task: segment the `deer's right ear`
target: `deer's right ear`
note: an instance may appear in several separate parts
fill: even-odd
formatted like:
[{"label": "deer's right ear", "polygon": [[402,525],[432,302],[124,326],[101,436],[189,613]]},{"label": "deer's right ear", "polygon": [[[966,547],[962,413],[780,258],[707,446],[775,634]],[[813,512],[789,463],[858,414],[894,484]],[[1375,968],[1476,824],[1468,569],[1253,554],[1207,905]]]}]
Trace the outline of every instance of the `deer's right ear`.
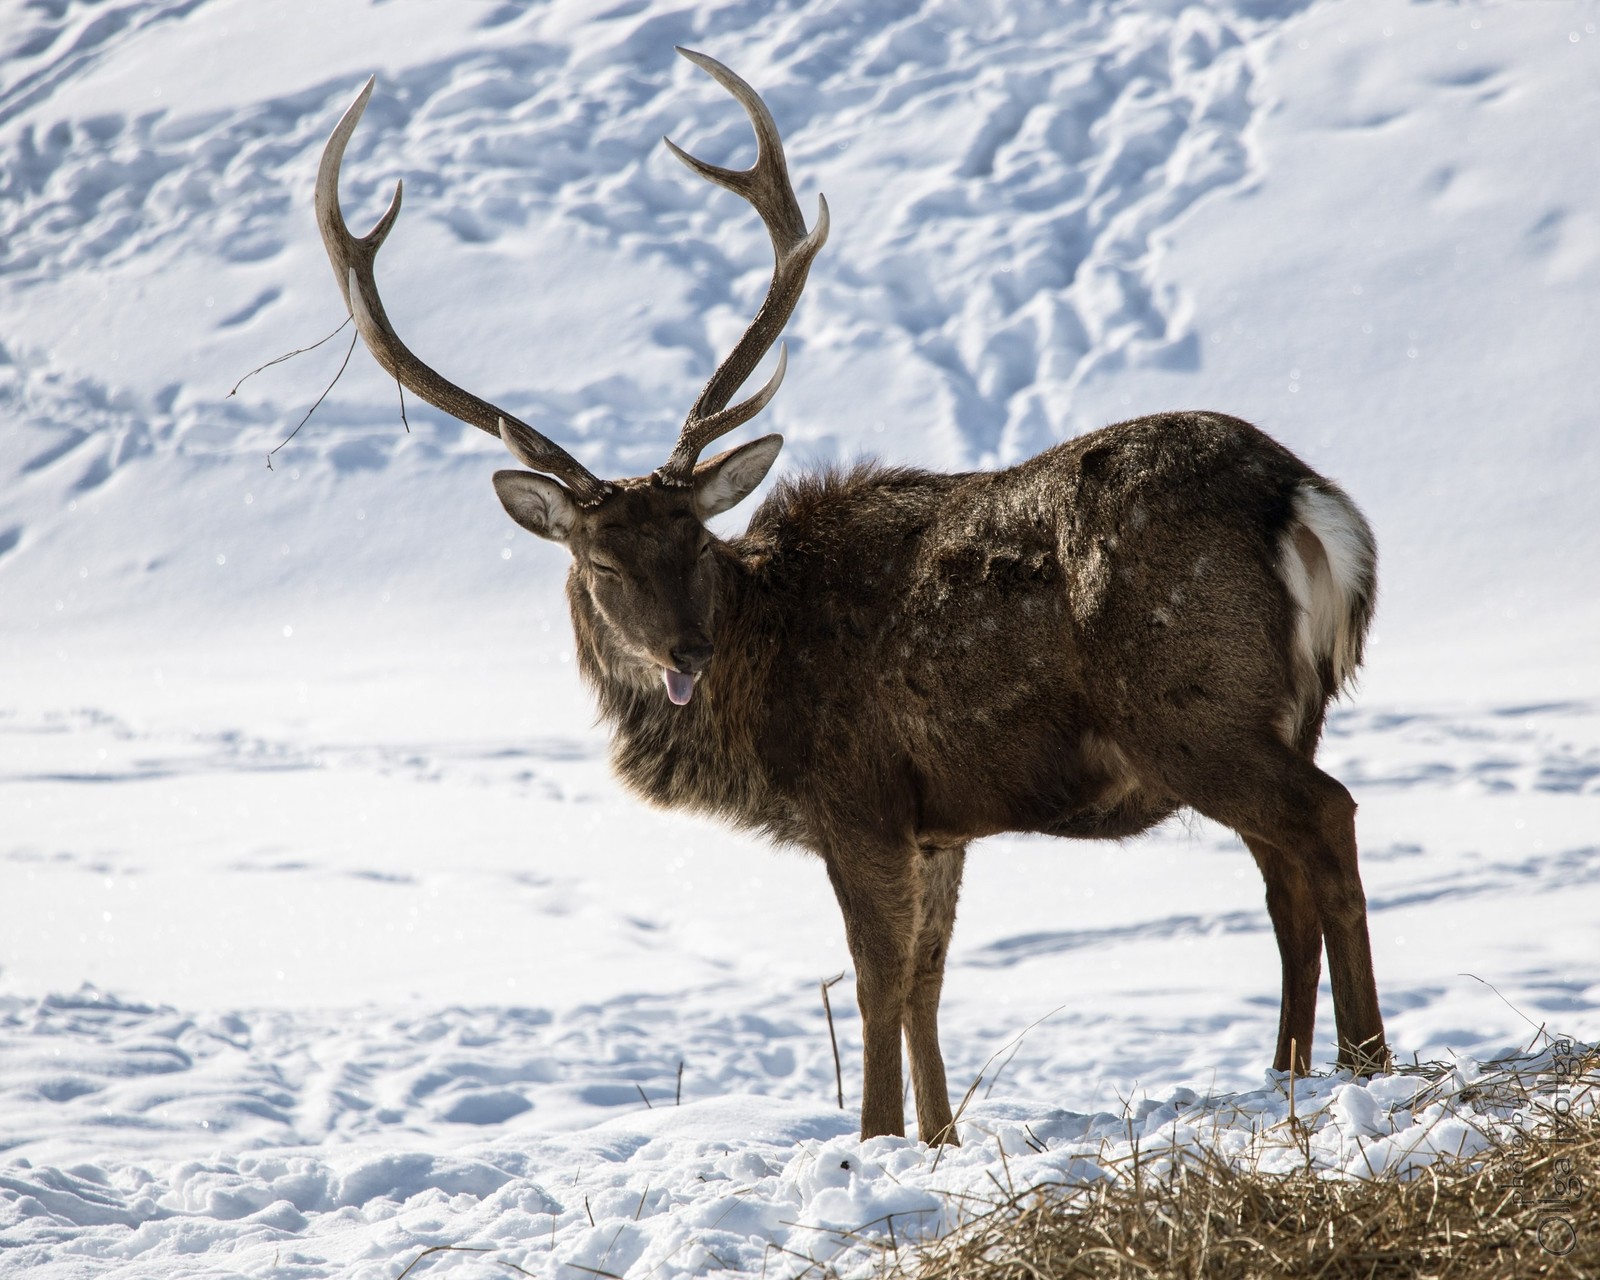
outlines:
[{"label": "deer's right ear", "polygon": [[500,470],[493,475],[494,487],[506,511],[517,524],[538,536],[561,543],[567,543],[577,516],[577,505],[565,488],[555,481],[544,476],[520,470]]},{"label": "deer's right ear", "polygon": [[763,480],[775,461],[783,444],[783,436],[771,434],[728,450],[694,468],[694,489],[696,509],[702,521],[723,512],[742,501]]}]

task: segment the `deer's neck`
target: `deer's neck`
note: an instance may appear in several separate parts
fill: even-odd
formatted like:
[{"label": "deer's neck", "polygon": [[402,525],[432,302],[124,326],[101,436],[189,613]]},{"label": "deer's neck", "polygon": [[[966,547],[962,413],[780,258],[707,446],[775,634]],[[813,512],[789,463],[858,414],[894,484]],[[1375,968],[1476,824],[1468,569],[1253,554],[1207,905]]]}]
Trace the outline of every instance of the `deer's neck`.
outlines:
[{"label": "deer's neck", "polygon": [[610,728],[613,771],[633,790],[656,805],[714,814],[743,826],[768,823],[771,800],[755,747],[765,677],[763,648],[752,626],[759,588],[753,571],[731,546],[723,549],[713,641],[717,652],[687,706],[672,704],[657,673],[632,670],[606,650],[606,631],[586,597],[569,591],[580,673],[596,692],[601,720]]}]

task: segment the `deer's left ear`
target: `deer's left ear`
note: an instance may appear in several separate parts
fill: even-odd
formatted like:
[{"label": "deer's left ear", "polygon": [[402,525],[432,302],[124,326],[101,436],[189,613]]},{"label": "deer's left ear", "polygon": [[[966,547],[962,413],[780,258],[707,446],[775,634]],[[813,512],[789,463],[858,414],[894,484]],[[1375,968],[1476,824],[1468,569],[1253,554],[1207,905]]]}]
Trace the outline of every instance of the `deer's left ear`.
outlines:
[{"label": "deer's left ear", "polygon": [[694,495],[697,514],[704,520],[730,509],[750,494],[765,477],[776,459],[783,444],[782,435],[771,434],[724,452],[696,466],[694,472]]}]

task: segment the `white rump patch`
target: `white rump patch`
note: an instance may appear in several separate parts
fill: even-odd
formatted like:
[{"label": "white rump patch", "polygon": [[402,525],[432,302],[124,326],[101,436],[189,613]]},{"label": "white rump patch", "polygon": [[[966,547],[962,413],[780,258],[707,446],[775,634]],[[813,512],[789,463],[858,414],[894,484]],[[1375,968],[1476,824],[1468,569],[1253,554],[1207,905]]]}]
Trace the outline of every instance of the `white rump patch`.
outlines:
[{"label": "white rump patch", "polygon": [[1294,694],[1281,726],[1286,740],[1293,744],[1306,720],[1328,696],[1341,690],[1353,677],[1359,663],[1375,590],[1376,550],[1371,528],[1350,499],[1336,488],[1318,488],[1302,484],[1293,497],[1294,517],[1281,537],[1279,572],[1298,610],[1293,642]]}]

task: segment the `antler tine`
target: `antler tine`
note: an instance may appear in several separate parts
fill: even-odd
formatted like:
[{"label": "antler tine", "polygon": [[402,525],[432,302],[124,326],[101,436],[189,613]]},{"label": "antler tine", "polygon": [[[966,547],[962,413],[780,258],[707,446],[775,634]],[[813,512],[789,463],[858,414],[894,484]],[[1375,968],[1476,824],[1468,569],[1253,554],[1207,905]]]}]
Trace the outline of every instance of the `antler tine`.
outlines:
[{"label": "antler tine", "polygon": [[375,282],[374,257],[396,221],[401,207],[403,183],[398,182],[388,209],[365,238],[352,236],[340,210],[338,187],[343,156],[374,89],[375,77],[371,77],[333,130],[320,160],[315,197],[316,213],[324,244],[346,305],[367,348],[382,367],[404,387],[442,411],[502,439],[524,465],[562,480],[581,504],[593,504],[610,491],[610,486],[597,478],[565,450],[513,416],[450,382],[416,357],[398,337],[387,316]]},{"label": "antler tine", "polygon": [[757,394],[728,409],[728,402],[777,339],[799,299],[812,262],[829,235],[829,215],[826,200],[820,196],[816,226],[808,232],[788,174],[781,137],[769,110],[752,87],[726,66],[705,54],[679,47],[678,52],[712,76],[738,100],[750,118],[758,144],[757,160],[749,170],[734,170],[712,165],[686,153],[669,139],[664,139],[671,152],[701,176],[742,196],[757,210],[767,228],[775,253],[774,275],[765,299],[743,335],[712,376],[691,409],[669,460],[655,474],[664,484],[691,484],[694,465],[706,444],[754,417],[774,396],[786,370],[786,353],[781,347],[777,371]]}]

